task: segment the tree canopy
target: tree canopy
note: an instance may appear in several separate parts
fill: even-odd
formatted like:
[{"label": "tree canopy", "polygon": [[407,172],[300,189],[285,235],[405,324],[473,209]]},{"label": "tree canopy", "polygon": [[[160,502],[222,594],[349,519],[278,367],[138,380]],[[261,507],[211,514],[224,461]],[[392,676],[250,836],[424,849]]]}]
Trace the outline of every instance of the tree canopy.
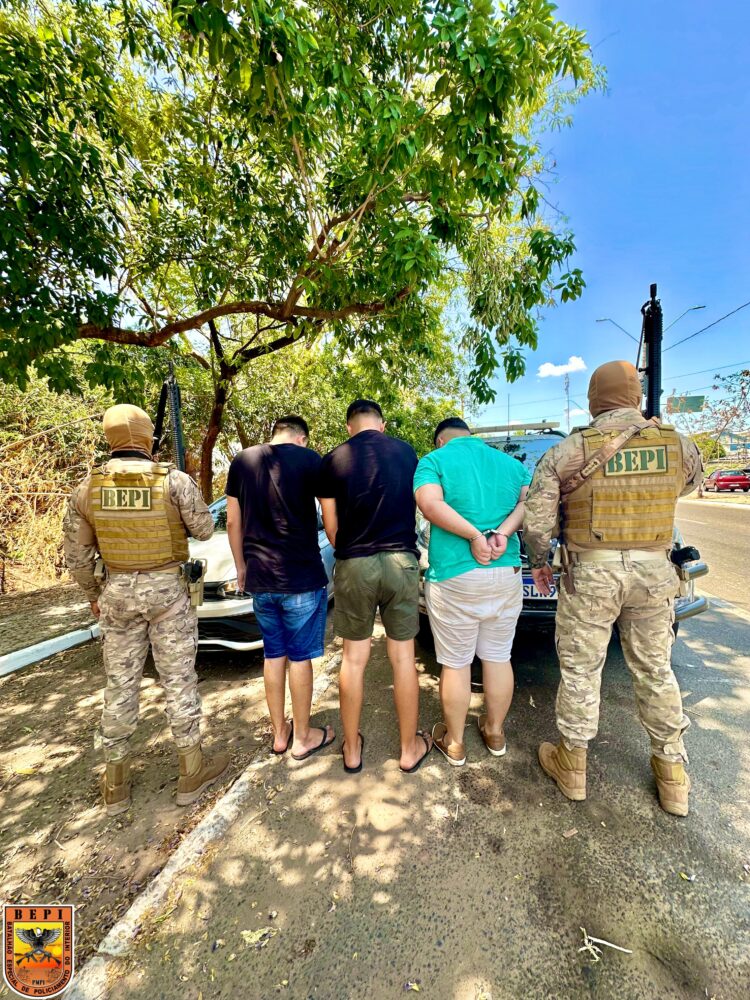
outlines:
[{"label": "tree canopy", "polygon": [[342,344],[405,348],[415,357],[428,355],[439,312],[427,293],[448,269],[463,276],[470,319],[465,338],[476,396],[490,398],[489,379],[501,363],[510,378],[522,371],[521,348],[535,345],[534,311],[556,286],[563,300],[580,294],[581,275],[564,269],[574,242],[536,218],[540,196],[535,181],[543,159],[528,124],[554,101],[559,84],[578,94],[596,80],[582,32],[556,19],[548,0],[520,0],[495,7],[490,0],[368,0],[283,3],[278,0],[173,0],[169,3],[116,0],[35,3],[15,1],[0,16],[0,83],[4,112],[0,125],[0,361],[1,374],[22,384],[30,362],[56,386],[71,385],[75,372],[64,346],[81,339],[97,344],[85,375],[91,383],[124,384],[138,375],[120,345],[153,348],[175,340],[186,350],[214,351],[222,379],[255,358],[326,331]]}]

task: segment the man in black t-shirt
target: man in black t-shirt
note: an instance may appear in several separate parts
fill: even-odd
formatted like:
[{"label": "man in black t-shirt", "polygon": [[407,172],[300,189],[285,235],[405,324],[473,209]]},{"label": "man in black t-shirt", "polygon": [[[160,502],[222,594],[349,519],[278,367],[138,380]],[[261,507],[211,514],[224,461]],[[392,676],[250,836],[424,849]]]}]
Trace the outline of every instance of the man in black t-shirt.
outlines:
[{"label": "man in black t-shirt", "polygon": [[361,771],[364,739],[359,730],[364,691],[364,671],[369,659],[375,614],[379,610],[387,638],[387,649],[394,673],[394,690],[401,740],[400,767],[409,773],[417,769],[431,748],[431,737],[418,730],[419,689],[414,652],[414,637],[418,630],[418,567],[413,479],[418,459],[410,445],[386,435],[382,412],[377,402],[356,399],[347,410],[348,440],[323,458],[318,489],[326,532],[336,551],[334,631],[344,639],[340,684],[340,703],[344,736],[343,753],[346,772]]},{"label": "man in black t-shirt", "polygon": [[[227,532],[237,572],[238,589],[252,593],[254,610],[264,641],[264,675],[266,696],[274,732],[273,753],[280,754],[292,747],[292,757],[301,761],[334,741],[333,728],[309,728],[312,691],[312,659],[323,655],[327,607],[327,579],[319,548],[315,496],[321,460],[315,452],[307,449],[308,425],[300,416],[285,416],[275,422],[270,443],[246,448],[231,461],[227,482]],[[287,722],[285,712],[286,664],[288,659],[293,722]]]}]

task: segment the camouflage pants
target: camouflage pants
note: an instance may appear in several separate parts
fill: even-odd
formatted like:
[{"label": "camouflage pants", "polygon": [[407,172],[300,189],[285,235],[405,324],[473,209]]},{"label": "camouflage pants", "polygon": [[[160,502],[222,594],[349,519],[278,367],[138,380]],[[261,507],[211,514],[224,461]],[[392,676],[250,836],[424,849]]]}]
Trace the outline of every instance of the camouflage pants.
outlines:
[{"label": "camouflage pants", "polygon": [[632,676],[640,719],[650,738],[653,754],[671,762],[688,760],[681,736],[690,724],[683,712],[680,690],[671,666],[671,650],[673,642],[674,600],[678,586],[675,569],[667,559],[632,561],[627,552],[609,562],[580,562],[572,568],[576,592],[572,596],[561,586],[556,624],[556,645],[560,662],[561,678],[556,701],[557,724],[566,746],[586,748],[598,729],[601,677],[613,624],[617,622],[625,660]]},{"label": "camouflage pants", "polygon": [[149,646],[165,692],[167,716],[176,745],[181,749],[193,746],[200,741],[201,702],[197,689],[195,662],[197,646],[197,617],[190,604],[184,583],[176,575],[142,572],[112,575],[107,582],[99,601],[101,612],[100,623],[103,639],[104,661],[107,678],[101,724],[106,760],[113,761],[123,759],[129,753],[129,744],[137,726],[142,673]]}]

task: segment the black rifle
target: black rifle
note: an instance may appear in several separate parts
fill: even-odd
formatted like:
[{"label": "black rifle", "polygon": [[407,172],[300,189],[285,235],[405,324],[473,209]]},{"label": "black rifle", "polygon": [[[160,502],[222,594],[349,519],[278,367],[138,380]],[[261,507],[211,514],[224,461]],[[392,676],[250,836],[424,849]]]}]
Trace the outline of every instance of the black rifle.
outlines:
[{"label": "black rifle", "polygon": [[656,296],[657,286],[654,282],[650,287],[650,298],[642,307],[643,324],[642,328],[643,364],[640,370],[645,372],[646,418],[661,417],[662,369],[662,346],[663,316],[660,301]]},{"label": "black rifle", "polygon": [[168,405],[171,425],[174,460],[176,466],[180,471],[185,471],[185,455],[181,413],[181,396],[179,386],[174,374],[173,367],[170,363],[170,374],[162,384],[154,429],[152,453],[155,457],[161,446],[164,429],[164,422]]}]

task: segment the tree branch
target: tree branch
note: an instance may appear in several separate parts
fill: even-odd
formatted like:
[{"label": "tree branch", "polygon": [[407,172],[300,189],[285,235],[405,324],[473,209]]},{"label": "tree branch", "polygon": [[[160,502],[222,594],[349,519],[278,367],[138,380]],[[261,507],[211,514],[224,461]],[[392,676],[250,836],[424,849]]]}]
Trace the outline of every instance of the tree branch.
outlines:
[{"label": "tree branch", "polygon": [[357,315],[377,315],[404,301],[413,291],[412,286],[406,286],[397,293],[391,301],[356,302],[334,309],[326,309],[315,307],[296,306],[288,317],[284,312],[284,303],[249,300],[244,300],[218,305],[186,318],[172,321],[155,330],[133,330],[117,326],[101,326],[94,324],[84,324],[78,328],[78,339],[93,339],[144,347],[159,347],[177,334],[198,329],[223,316],[253,314],[267,317],[285,324],[301,319],[315,320],[323,323],[343,319]]},{"label": "tree branch", "polygon": [[189,356],[198,363],[206,370],[210,370],[211,366],[207,359],[195,351],[191,351]]},{"label": "tree branch", "polygon": [[213,318],[208,320],[208,325],[210,333],[211,341],[213,347],[219,360],[224,360],[225,355],[224,350],[215,320]]}]

